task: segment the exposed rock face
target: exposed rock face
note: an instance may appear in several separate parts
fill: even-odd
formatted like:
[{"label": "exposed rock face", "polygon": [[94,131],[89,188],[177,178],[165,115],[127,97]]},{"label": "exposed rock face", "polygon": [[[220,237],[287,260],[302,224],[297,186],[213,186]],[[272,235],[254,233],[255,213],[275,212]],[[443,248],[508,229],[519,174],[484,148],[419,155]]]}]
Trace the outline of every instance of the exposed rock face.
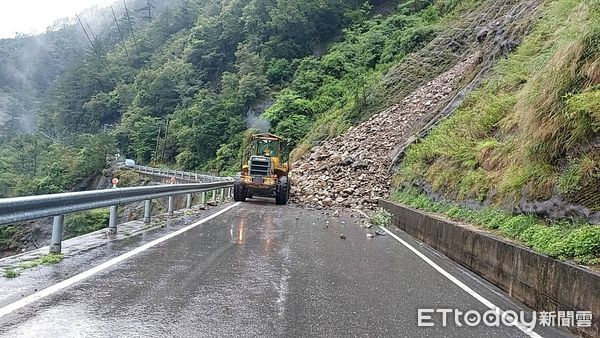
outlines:
[{"label": "exposed rock face", "polygon": [[448,71],[416,90],[399,104],[379,113],[357,126],[351,128],[340,136],[326,141],[321,145],[313,148],[310,153],[293,165],[292,175],[293,181],[293,200],[298,203],[324,207],[346,207],[372,209],[377,205],[377,199],[388,197],[391,177],[389,169],[392,155],[395,149],[400,146],[407,137],[425,123],[424,118],[431,116],[447,102],[456,91],[459,81],[478,61],[478,56],[471,56]]}]

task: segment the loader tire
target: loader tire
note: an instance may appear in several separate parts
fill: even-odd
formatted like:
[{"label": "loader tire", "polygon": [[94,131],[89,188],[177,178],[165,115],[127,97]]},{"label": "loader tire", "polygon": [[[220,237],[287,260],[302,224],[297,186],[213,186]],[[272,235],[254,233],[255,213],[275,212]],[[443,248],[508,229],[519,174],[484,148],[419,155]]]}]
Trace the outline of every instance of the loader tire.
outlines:
[{"label": "loader tire", "polygon": [[282,177],[279,181],[276,194],[276,204],[279,205],[283,205],[287,204],[289,199],[290,193],[290,185],[288,181],[287,177]]},{"label": "loader tire", "polygon": [[235,181],[237,182],[234,182],[234,201],[239,202],[243,202],[246,200],[246,196],[247,190],[239,181]]}]

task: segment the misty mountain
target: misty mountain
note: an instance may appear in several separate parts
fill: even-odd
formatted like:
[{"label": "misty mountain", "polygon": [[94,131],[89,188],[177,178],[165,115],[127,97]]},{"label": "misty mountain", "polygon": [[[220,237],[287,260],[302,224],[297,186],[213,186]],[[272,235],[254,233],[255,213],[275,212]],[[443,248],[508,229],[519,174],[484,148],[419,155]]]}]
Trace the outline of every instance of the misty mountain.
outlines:
[{"label": "misty mountain", "polygon": [[2,125],[12,131],[32,132],[35,128],[35,121],[42,107],[48,100],[48,95],[58,80],[66,71],[84,63],[86,58],[104,59],[107,53],[119,43],[135,34],[135,30],[142,29],[161,13],[174,6],[178,5],[181,1],[153,0],[129,0],[125,3],[116,1],[111,7],[89,9],[74,17],[58,20],[48,28],[45,33],[38,35],[20,35],[12,39],[0,39],[0,135],[2,135]]}]

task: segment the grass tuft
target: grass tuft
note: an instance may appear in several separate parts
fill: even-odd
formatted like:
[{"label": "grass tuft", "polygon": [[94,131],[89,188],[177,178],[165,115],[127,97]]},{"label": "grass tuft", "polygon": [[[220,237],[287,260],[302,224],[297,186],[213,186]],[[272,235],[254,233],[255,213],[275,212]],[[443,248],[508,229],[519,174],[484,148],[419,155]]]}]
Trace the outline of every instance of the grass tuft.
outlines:
[{"label": "grass tuft", "polygon": [[54,265],[60,263],[64,258],[63,254],[47,254],[33,260],[21,263],[15,267],[10,267],[4,268],[4,277],[9,278],[15,278],[21,275],[22,271],[29,269],[42,265],[47,265],[45,266]]},{"label": "grass tuft", "polygon": [[54,265],[59,263],[63,260],[64,256],[61,254],[48,254],[36,259],[19,264],[18,267],[20,270],[24,270],[33,268],[42,265]]},{"label": "grass tuft", "polygon": [[4,277],[9,278],[15,278],[19,276],[21,274],[14,269],[12,268],[5,268],[4,271]]},{"label": "grass tuft", "polygon": [[384,227],[388,226],[392,224],[392,214],[382,208],[380,208],[375,211],[369,215],[369,220],[371,224],[378,226],[384,226]]}]

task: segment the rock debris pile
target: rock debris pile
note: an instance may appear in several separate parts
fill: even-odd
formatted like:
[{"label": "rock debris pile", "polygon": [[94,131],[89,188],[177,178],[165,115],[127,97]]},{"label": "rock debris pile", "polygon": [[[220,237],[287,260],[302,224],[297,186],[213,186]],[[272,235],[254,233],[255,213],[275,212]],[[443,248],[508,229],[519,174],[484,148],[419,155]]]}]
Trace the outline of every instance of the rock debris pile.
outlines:
[{"label": "rock debris pile", "polygon": [[376,206],[378,199],[388,197],[391,175],[389,170],[392,154],[419,125],[426,123],[423,119],[440,110],[456,91],[459,81],[478,61],[478,56],[472,56],[416,90],[399,104],[379,113],[357,126],[351,128],[343,134],[318,146],[293,165],[292,175],[293,181],[293,202],[320,207],[346,207],[372,209]]}]

